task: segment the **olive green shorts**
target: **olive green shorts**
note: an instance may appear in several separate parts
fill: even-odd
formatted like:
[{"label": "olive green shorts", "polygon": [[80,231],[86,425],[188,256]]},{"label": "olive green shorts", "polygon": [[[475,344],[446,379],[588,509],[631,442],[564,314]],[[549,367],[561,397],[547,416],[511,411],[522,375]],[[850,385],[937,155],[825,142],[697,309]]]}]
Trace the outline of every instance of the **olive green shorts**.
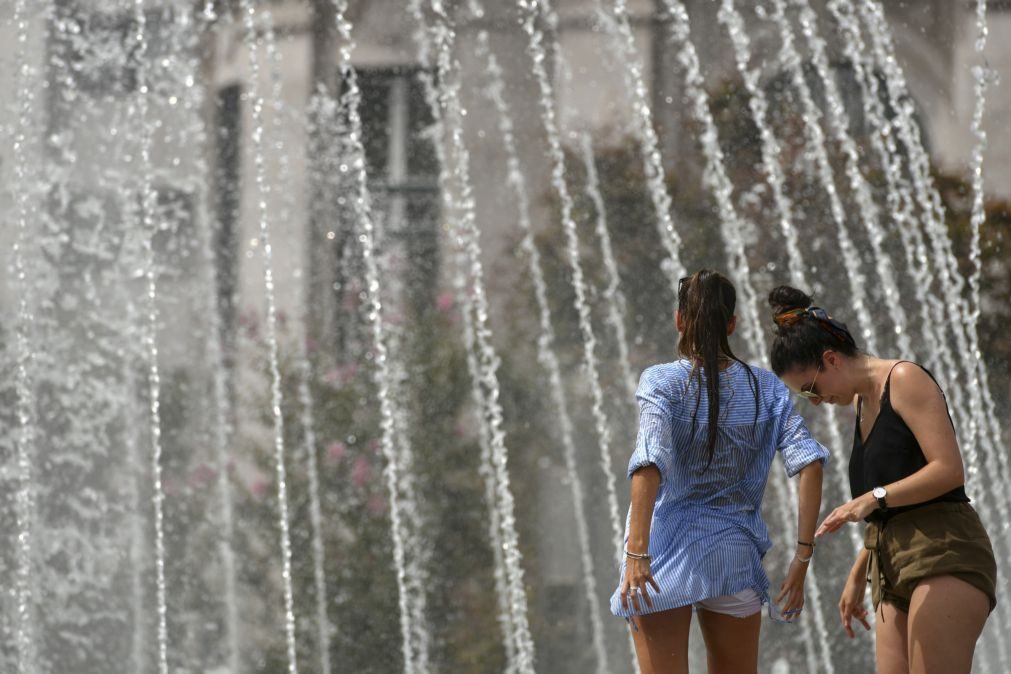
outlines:
[{"label": "olive green shorts", "polygon": [[885,523],[870,522],[866,528],[864,545],[871,552],[868,567],[868,579],[871,584],[873,604],[876,610],[881,601],[888,602],[908,613],[911,596],[918,583],[926,578],[945,575],[955,577],[979,589],[989,598],[991,613],[996,605],[996,564],[990,540],[976,512],[968,503],[941,502],[927,505],[895,515]]}]

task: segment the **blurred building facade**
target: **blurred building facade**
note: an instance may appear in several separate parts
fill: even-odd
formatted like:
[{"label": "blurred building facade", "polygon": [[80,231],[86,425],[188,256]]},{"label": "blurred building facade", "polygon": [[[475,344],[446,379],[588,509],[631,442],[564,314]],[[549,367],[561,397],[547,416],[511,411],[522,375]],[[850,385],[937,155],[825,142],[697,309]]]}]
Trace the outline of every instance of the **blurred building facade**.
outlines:
[{"label": "blurred building facade", "polygon": [[[339,361],[347,346],[346,303],[364,289],[356,281],[355,243],[342,217],[340,154],[334,151],[326,104],[342,92],[337,60],[339,44],[330,0],[281,0],[270,3],[275,53],[262,40],[255,51],[260,77],[254,81],[245,29],[222,2],[211,8],[221,17],[213,30],[188,45],[206,100],[203,110],[182,109],[163,86],[150,114],[161,121],[152,146],[160,205],[176,219],[169,227],[182,239],[202,212],[210,222],[216,289],[227,360],[245,364],[236,335],[241,322],[263,320],[265,305],[260,226],[265,213],[270,225],[277,304],[283,316],[307,318],[312,338]],[[430,128],[432,117],[419,82],[418,29],[403,0],[350,0],[348,13],[357,45],[353,55],[363,93],[362,112],[371,189],[394,288],[393,313],[433,306],[452,277],[439,183],[439,163]],[[520,236],[498,136],[496,110],[482,92],[488,86],[486,64],[478,49],[478,33],[485,30],[503,71],[506,98],[512,106],[522,168],[531,187],[533,225],[540,231],[555,225],[549,169],[528,46],[514,3],[489,0],[477,20],[466,1],[446,3],[455,18],[465,125],[493,325],[509,322],[510,293],[524,273],[516,254]],[[126,139],[133,133],[118,98],[131,96],[131,71],[76,71],[78,41],[129,42],[131,3],[62,0],[39,22],[23,52],[39,75],[36,100],[37,129],[50,154],[68,168],[57,177],[62,213],[77,213],[82,238],[118,219],[90,217],[106,208],[96,176],[131,175],[138,164],[126,148],[88,130],[122,122]],[[967,171],[971,148],[975,16],[969,4],[938,0],[884,3],[928,146],[937,164],[955,173]],[[623,79],[624,64],[608,41],[596,0],[558,0],[556,37],[573,76],[551,72],[565,130],[588,131],[599,148],[630,142],[631,100]],[[686,160],[698,139],[684,133],[687,112],[677,59],[661,0],[630,0],[628,7],[665,165],[674,174],[700,171]],[[571,510],[557,488],[566,477],[554,463],[537,476],[543,519],[536,540],[528,543],[549,593],[531,600],[567,630],[583,629],[566,623],[579,608],[579,561]],[[160,249],[173,273],[163,275],[162,365],[166,371],[198,369],[193,354],[205,337],[206,311],[184,299],[195,280],[209,278],[201,250]],[[1011,32],[1011,3],[991,2],[987,62],[1003,78],[990,88],[984,125],[990,137],[983,170],[989,195],[1011,197],[1011,134],[1002,117],[1011,104]],[[712,0],[685,0],[708,89],[715,91],[736,79],[734,56]],[[119,289],[81,284],[84,273],[55,280],[54,294],[63,297],[62,316],[85,343],[99,324]],[[764,81],[779,77],[777,31],[757,13],[769,3],[741,3]],[[0,86],[16,92],[13,50],[18,49],[9,2],[0,11],[3,63]],[[189,168],[201,160],[209,170],[208,202],[193,202]],[[257,96],[266,100],[262,118],[266,141],[259,159],[251,140]],[[0,288],[0,304],[9,318],[17,314],[14,275],[7,273]],[[270,437],[269,426],[239,411],[238,433]],[[92,34],[53,37],[55,24],[75,21]],[[0,166],[5,185],[17,184],[16,168],[6,148]],[[820,7],[821,27],[830,46],[839,38],[827,11]],[[541,654],[559,672],[571,644]],[[0,110],[5,130],[18,126],[18,109],[12,104]],[[851,69],[837,47],[830,47],[842,83]],[[5,190],[0,209],[13,214],[16,195]],[[74,270],[100,268],[99,262],[63,260]],[[239,370],[232,385],[240,390],[254,375]],[[204,120],[205,134],[191,135],[193,114]],[[9,252],[15,231],[4,227],[0,240]],[[598,558],[609,559],[609,543],[601,536]],[[158,12],[149,19],[156,53]],[[598,571],[604,588],[613,570]],[[623,640],[617,620],[611,638]],[[257,163],[266,154],[261,183]]]}]

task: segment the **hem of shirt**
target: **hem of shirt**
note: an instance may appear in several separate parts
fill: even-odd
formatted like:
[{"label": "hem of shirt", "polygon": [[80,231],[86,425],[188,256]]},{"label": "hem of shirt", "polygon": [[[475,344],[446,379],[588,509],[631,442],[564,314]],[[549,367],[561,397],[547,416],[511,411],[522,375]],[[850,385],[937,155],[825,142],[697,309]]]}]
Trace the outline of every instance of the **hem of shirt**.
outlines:
[{"label": "hem of shirt", "polygon": [[[697,603],[718,597],[732,595],[747,589],[753,589],[759,596],[763,607],[771,601],[768,592],[769,584],[767,583],[747,584],[738,589],[694,599],[686,603],[682,603],[672,606],[665,602],[663,606],[659,606],[656,600],[653,600],[654,606],[638,612],[622,610],[616,613],[612,605],[611,609],[612,615],[627,621],[631,618],[690,606],[694,609]],[[611,595],[613,600],[617,593]]]}]

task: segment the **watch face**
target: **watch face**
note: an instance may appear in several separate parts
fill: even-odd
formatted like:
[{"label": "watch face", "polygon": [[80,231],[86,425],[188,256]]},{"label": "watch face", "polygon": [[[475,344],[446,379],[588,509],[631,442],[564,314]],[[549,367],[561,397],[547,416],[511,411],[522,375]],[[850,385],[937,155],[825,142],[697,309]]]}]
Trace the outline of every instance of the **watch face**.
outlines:
[{"label": "watch face", "polygon": [[886,491],[882,486],[874,488],[872,493],[874,497],[879,499],[886,497]]}]

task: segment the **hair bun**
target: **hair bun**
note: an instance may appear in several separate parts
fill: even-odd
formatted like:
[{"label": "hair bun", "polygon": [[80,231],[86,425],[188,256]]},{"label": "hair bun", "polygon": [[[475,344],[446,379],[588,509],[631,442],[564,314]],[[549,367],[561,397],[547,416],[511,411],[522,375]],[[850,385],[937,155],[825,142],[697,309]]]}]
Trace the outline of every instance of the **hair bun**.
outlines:
[{"label": "hair bun", "polygon": [[775,314],[779,314],[792,309],[807,309],[813,302],[811,296],[797,289],[790,286],[783,285],[775,288],[769,294],[768,301]]}]

